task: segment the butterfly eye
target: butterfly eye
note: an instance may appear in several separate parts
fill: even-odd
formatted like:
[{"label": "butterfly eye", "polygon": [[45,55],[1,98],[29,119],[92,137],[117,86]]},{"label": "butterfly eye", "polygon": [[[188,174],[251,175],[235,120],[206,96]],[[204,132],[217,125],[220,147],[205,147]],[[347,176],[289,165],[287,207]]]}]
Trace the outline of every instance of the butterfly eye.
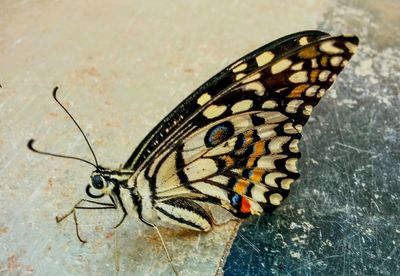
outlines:
[{"label": "butterfly eye", "polygon": [[100,189],[104,188],[104,181],[102,177],[98,175],[96,175],[92,177],[92,186],[96,189]]}]

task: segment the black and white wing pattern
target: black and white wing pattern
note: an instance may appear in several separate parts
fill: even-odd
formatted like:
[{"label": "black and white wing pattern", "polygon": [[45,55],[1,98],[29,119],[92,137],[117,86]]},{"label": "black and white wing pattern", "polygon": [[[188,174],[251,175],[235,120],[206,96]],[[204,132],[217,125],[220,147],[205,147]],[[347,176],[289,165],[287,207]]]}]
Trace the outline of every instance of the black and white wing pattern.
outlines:
[{"label": "black and white wing pattern", "polygon": [[211,227],[210,215],[197,203],[204,202],[220,205],[238,217],[246,217],[252,214],[258,215],[265,211],[273,210],[288,195],[291,185],[299,176],[296,164],[301,155],[298,146],[303,128],[314,108],[357,49],[358,39],[354,36],[334,36],[318,31],[306,31],[281,38],[254,51],[226,68],[208,81],[186,99],[154,128],[134,152],[123,168],[135,171],[131,185],[136,185],[145,198],[147,194],[150,203],[142,208],[155,208],[160,219],[189,228],[206,231]]}]

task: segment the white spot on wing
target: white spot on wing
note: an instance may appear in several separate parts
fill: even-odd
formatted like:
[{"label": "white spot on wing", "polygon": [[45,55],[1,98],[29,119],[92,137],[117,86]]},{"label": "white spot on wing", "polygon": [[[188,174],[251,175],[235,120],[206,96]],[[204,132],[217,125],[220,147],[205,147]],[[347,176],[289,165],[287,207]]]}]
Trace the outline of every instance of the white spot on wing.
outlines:
[{"label": "white spot on wing", "polygon": [[291,172],[297,173],[298,171],[297,172],[296,162],[299,160],[295,158],[289,158],[291,159],[287,159],[285,165],[286,169]]},{"label": "white spot on wing", "polygon": [[218,105],[212,105],[208,107],[203,111],[203,115],[209,119],[215,118],[223,114],[225,111],[227,107],[224,105],[216,106]]},{"label": "white spot on wing", "polygon": [[236,66],[236,67],[231,70],[235,73],[242,71],[247,68],[247,64],[245,63],[243,63]]},{"label": "white spot on wing", "polygon": [[259,136],[261,140],[265,140],[270,139],[275,136],[276,136],[276,131],[275,133],[274,128],[278,125],[274,124],[264,124],[266,125],[259,126],[256,128],[258,136]]},{"label": "white spot on wing", "polygon": [[329,75],[331,72],[329,70],[325,70],[321,72],[318,77],[321,82],[326,81],[328,79]]},{"label": "white spot on wing", "polygon": [[239,73],[235,75],[236,80],[238,80],[243,78],[247,75],[243,73]]},{"label": "white spot on wing", "polygon": [[311,97],[315,96],[316,93],[319,88],[319,86],[318,85],[314,85],[310,87],[306,90],[306,93],[305,91],[306,96]]},{"label": "white spot on wing", "polygon": [[270,155],[266,155],[261,157],[257,162],[257,167],[268,170],[272,170],[276,169],[275,163],[273,163],[277,160],[287,158],[287,155],[272,154]]},{"label": "white spot on wing", "polygon": [[308,44],[309,42],[308,43],[308,38],[305,36],[301,38],[300,37],[299,44],[303,46]]},{"label": "white spot on wing", "polygon": [[292,183],[293,185],[294,179],[286,178],[288,179],[285,179],[281,181],[281,185],[282,189],[284,189],[289,190],[291,185]]},{"label": "white spot on wing", "polygon": [[318,91],[317,96],[318,98],[319,96],[319,98],[325,95],[326,90],[322,88]]},{"label": "white spot on wing", "polygon": [[290,143],[289,147],[290,151],[295,153],[299,152],[298,143],[299,143],[299,139],[295,139]]},{"label": "white spot on wing", "polygon": [[272,187],[274,187],[278,188],[278,184],[276,182],[276,178],[282,178],[287,176],[286,174],[278,172],[271,172],[273,173],[268,173],[264,178],[264,182],[268,185]]},{"label": "white spot on wing", "polygon": [[250,206],[250,210],[252,215],[260,215],[263,211],[262,207],[255,201],[253,200],[249,200]]},{"label": "white spot on wing", "polygon": [[242,82],[245,83],[249,83],[259,79],[261,76],[261,74],[260,73],[257,73],[253,74],[245,78]]},{"label": "white spot on wing", "polygon": [[264,102],[262,106],[263,109],[273,109],[279,105],[275,102],[277,101],[272,100],[268,100]]},{"label": "white spot on wing", "polygon": [[298,108],[303,102],[303,100],[296,99],[291,101],[287,104],[286,111],[286,112],[291,113],[296,113]]},{"label": "white spot on wing", "polygon": [[289,77],[289,81],[291,81],[293,83],[302,83],[307,82],[308,78],[307,73],[307,71],[299,71],[293,74]]},{"label": "white spot on wing", "polygon": [[197,100],[197,103],[201,106],[208,102],[211,98],[211,96],[207,93],[202,94]]},{"label": "white spot on wing", "polygon": [[334,56],[332,57],[331,57],[330,61],[331,65],[335,67],[339,66],[341,62],[344,59],[340,56]]},{"label": "white spot on wing", "polygon": [[320,50],[328,54],[336,54],[343,53],[343,50],[335,46],[334,45],[335,40],[329,40],[320,44]]},{"label": "white spot on wing", "polygon": [[341,64],[342,68],[343,67],[347,66],[349,61],[347,60],[343,60]]},{"label": "white spot on wing", "polygon": [[303,126],[300,124],[296,125],[295,127],[298,131],[300,134],[302,131]]},{"label": "white spot on wing", "polygon": [[256,61],[259,67],[260,67],[266,64],[271,61],[274,57],[274,55],[271,51],[267,51],[261,54],[256,57]]},{"label": "white spot on wing", "polygon": [[281,136],[273,139],[269,142],[268,147],[271,153],[279,153],[283,152],[282,146],[290,140],[290,137],[286,136]]},{"label": "white spot on wing", "polygon": [[309,116],[310,116],[313,108],[312,105],[306,105],[304,108],[303,113],[304,115]]},{"label": "white spot on wing", "polygon": [[271,66],[271,72],[272,74],[276,74],[281,72],[287,69],[292,63],[292,61],[287,59],[284,59]]},{"label": "white spot on wing", "polygon": [[253,101],[248,99],[244,100],[243,100],[236,103],[231,107],[231,110],[233,114],[249,110],[253,105]]},{"label": "white spot on wing", "polygon": [[279,193],[275,193],[271,195],[270,195],[269,199],[271,204],[274,205],[280,205],[280,204],[283,199],[283,198]]},{"label": "white spot on wing", "polygon": [[357,49],[357,45],[354,44],[350,42],[345,42],[345,46],[349,49],[349,52],[353,54],[355,53]]},{"label": "white spot on wing", "polygon": [[313,70],[314,68],[318,68],[318,63],[316,58],[314,58],[312,59],[311,60]]},{"label": "white spot on wing", "polygon": [[241,114],[241,116],[238,116],[232,119],[231,122],[234,125],[235,129],[248,128],[253,126],[251,119],[249,115]]},{"label": "white spot on wing", "polygon": [[304,62],[299,62],[295,64],[290,68],[294,71],[297,71],[303,69],[303,66]]},{"label": "white spot on wing", "polygon": [[288,134],[295,134],[299,132],[294,128],[293,123],[289,122],[285,124],[284,127],[284,132]]},{"label": "white spot on wing", "polygon": [[261,96],[263,96],[265,91],[265,88],[261,82],[253,82],[246,84],[244,87],[245,90],[254,90],[256,95]]},{"label": "white spot on wing", "polygon": [[267,202],[264,195],[267,190],[268,192],[268,190],[265,186],[257,185],[256,185],[252,188],[251,193],[252,197],[255,201],[260,202],[266,203]]},{"label": "white spot on wing", "polygon": [[275,111],[264,111],[266,112],[261,112],[257,114],[257,116],[263,118],[266,122],[267,123],[278,123],[284,121],[288,119],[288,117],[279,112]]}]

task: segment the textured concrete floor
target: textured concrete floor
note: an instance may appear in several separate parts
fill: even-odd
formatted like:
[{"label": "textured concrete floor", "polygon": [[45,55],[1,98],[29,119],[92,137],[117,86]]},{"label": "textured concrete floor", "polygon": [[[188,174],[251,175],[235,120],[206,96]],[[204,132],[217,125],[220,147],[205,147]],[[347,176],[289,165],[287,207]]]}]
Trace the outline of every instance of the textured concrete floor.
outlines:
[{"label": "textured concrete floor", "polygon": [[[113,227],[121,214],[106,211],[82,212],[78,213],[82,234],[90,242],[82,246],[75,238],[73,220],[57,225],[53,217],[69,210],[83,195],[92,168],[77,162],[34,155],[25,148],[28,138],[36,137],[38,148],[91,159],[84,141],[70,121],[51,100],[51,90],[56,85],[61,85],[60,98],[76,117],[88,135],[102,164],[115,167],[124,162],[146,133],[177,104],[211,76],[244,54],[278,37],[301,30],[317,28],[334,33],[355,33],[361,37],[361,51],[339,79],[338,84],[325,105],[316,110],[317,121],[310,122],[303,146],[305,153],[302,169],[303,177],[287,204],[274,215],[243,224],[225,268],[226,274],[264,274],[298,272],[302,274],[333,272],[344,274],[381,272],[388,275],[399,269],[394,260],[399,254],[398,202],[399,196],[398,163],[399,123],[392,120],[398,116],[399,40],[393,36],[398,24],[397,1],[380,1],[379,7],[372,1],[354,1],[350,6],[341,1],[281,1],[161,1],[157,2],[137,1],[86,1],[81,3],[66,1],[3,1],[0,19],[0,182],[2,197],[0,204],[0,273],[15,275],[37,274],[80,275],[109,275],[115,272]],[[220,265],[227,243],[235,233],[235,223],[219,228],[207,235],[161,229],[178,269],[182,275],[214,275]],[[137,221],[126,221],[118,230],[120,276],[143,273],[159,275],[172,273],[155,233]],[[365,257],[362,262],[352,263],[349,259],[358,259],[356,254],[345,254],[357,243],[364,257],[372,250],[383,269],[373,271],[353,268],[366,266],[373,258]],[[332,227],[324,229],[313,219],[324,209],[340,208],[341,213],[333,212]],[[339,238],[314,239],[315,235],[329,235],[336,224],[345,229]],[[360,208],[360,216],[371,216],[371,227],[348,215],[356,212]],[[350,134],[366,139],[335,140],[337,128],[345,136]],[[321,260],[326,252],[342,271],[333,270],[334,263]],[[265,244],[261,239],[281,239],[282,244]],[[336,175],[334,168],[350,167],[345,173]],[[362,239],[371,239],[370,247],[362,246]],[[379,135],[371,128],[378,126],[383,133]],[[329,185],[343,188],[338,194]],[[355,166],[360,159],[371,163]],[[283,217],[296,223],[280,223]],[[328,123],[330,116],[334,116],[335,125]],[[333,204],[317,204],[319,200]],[[348,204],[342,204],[345,200],[353,200]],[[357,198],[360,193],[367,196]]]}]

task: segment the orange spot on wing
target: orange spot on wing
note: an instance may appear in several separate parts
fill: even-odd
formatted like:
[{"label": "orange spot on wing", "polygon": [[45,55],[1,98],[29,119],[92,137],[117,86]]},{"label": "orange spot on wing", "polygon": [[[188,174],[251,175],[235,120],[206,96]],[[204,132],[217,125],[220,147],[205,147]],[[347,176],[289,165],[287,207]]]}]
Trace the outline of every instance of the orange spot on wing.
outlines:
[{"label": "orange spot on wing", "polygon": [[225,166],[228,167],[232,167],[234,165],[234,161],[229,155],[226,155],[221,157],[225,162]]},{"label": "orange spot on wing", "polygon": [[216,143],[217,143],[223,139],[225,135],[225,131],[224,129],[220,129],[216,131],[215,131],[213,136],[211,138],[215,144]]},{"label": "orange spot on wing", "polygon": [[250,203],[248,199],[244,197],[242,197],[241,204],[240,212],[241,211],[243,213],[249,213],[251,212]]},{"label": "orange spot on wing", "polygon": [[321,59],[320,62],[322,66],[326,67],[328,63],[328,58],[325,54]]},{"label": "orange spot on wing", "polygon": [[301,97],[302,93],[310,86],[307,84],[303,84],[296,86],[291,92],[288,96],[288,98],[297,98]]},{"label": "orange spot on wing", "polygon": [[310,81],[314,83],[317,79],[319,74],[320,70],[312,70],[310,74]]},{"label": "orange spot on wing", "polygon": [[249,184],[249,182],[248,181],[244,179],[240,179],[235,185],[234,187],[234,191],[237,193],[242,195],[246,193],[246,190]]},{"label": "orange spot on wing", "polygon": [[248,130],[247,132],[246,130],[245,137],[245,145],[248,145],[252,143],[253,141],[253,130]]},{"label": "orange spot on wing", "polygon": [[259,168],[256,168],[252,170],[252,174],[250,178],[250,180],[258,182],[261,182],[263,176],[265,172],[264,170]]},{"label": "orange spot on wing", "polygon": [[247,168],[251,168],[253,167],[255,162],[257,158],[255,157],[250,157],[247,162],[246,166]]},{"label": "orange spot on wing", "polygon": [[299,52],[298,56],[301,58],[306,59],[310,59],[315,57],[319,55],[320,53],[317,51],[315,47],[311,46],[306,48],[300,52]]},{"label": "orange spot on wing", "polygon": [[254,150],[252,154],[251,153],[251,157],[259,157],[264,154],[265,146],[265,141],[259,141],[254,144]]}]

